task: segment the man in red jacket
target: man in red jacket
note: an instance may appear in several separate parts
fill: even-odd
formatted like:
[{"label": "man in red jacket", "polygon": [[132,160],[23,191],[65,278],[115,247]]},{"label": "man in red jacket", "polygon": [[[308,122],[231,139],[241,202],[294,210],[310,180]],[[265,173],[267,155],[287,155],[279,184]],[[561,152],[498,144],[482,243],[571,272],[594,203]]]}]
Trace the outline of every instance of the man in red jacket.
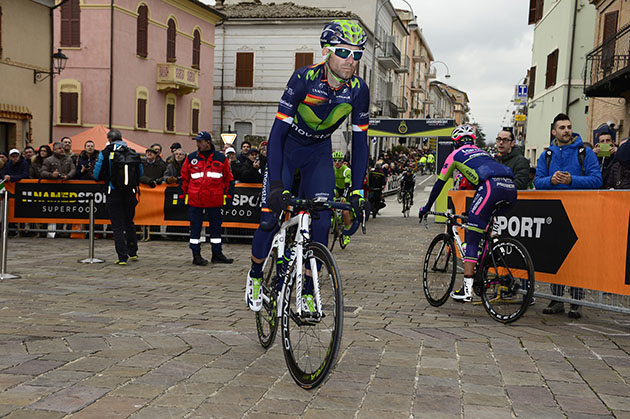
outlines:
[{"label": "man in red jacket", "polygon": [[189,207],[190,229],[190,247],[193,253],[193,264],[203,266],[207,265],[208,261],[201,256],[200,237],[204,213],[209,221],[212,255],[211,262],[216,263],[232,263],[233,259],[227,257],[222,253],[221,234],[221,208],[227,199],[232,199],[233,178],[229,163],[224,154],[215,150],[210,133],[202,131],[194,138],[198,151],[189,154],[183,164],[181,171],[182,187],[186,202]]}]

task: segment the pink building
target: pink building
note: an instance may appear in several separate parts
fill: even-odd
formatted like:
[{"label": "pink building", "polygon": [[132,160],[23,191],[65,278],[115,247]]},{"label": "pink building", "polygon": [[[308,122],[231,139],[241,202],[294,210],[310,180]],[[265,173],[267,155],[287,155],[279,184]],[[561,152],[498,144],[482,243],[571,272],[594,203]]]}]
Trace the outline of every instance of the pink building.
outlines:
[{"label": "pink building", "polygon": [[54,11],[54,47],[61,48],[68,57],[65,71],[55,79],[54,122],[53,139],[58,140],[64,136],[71,136],[99,124],[119,129],[124,137],[145,146],[158,142],[166,151],[173,142],[180,142],[188,152],[194,149],[190,136],[201,130],[211,131],[212,121],[215,25],[223,19],[224,15],[198,0],[113,0],[104,4],[102,0],[69,0]]}]

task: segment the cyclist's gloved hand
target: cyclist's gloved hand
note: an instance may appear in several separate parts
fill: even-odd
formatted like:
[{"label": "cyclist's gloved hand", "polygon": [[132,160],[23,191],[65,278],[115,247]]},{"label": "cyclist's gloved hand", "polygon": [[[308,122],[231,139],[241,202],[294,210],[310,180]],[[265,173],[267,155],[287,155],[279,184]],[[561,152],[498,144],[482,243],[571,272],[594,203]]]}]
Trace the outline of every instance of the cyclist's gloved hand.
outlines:
[{"label": "cyclist's gloved hand", "polygon": [[418,215],[420,220],[422,220],[430,210],[430,207],[426,206],[419,208],[419,212]]},{"label": "cyclist's gloved hand", "polygon": [[356,190],[351,193],[349,198],[349,202],[352,207],[354,217],[360,221],[363,221],[364,212],[363,210],[365,206],[365,201],[362,194],[362,191]]},{"label": "cyclist's gloved hand", "polygon": [[276,181],[272,181],[270,187],[270,191],[268,199],[268,206],[272,211],[272,212],[277,214],[283,211],[287,206],[291,195],[289,191],[285,190],[284,189],[283,181],[280,180]]}]

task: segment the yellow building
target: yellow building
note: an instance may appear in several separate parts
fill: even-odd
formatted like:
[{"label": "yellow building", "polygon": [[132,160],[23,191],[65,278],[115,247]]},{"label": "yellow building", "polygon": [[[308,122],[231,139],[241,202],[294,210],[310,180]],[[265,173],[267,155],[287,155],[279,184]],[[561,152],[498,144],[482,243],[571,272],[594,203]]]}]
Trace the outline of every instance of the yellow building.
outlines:
[{"label": "yellow building", "polygon": [[14,147],[21,150],[28,145],[46,144],[50,142],[51,134],[51,77],[35,82],[34,74],[35,70],[49,72],[52,64],[52,19],[51,11],[55,4],[55,0],[0,0],[0,81],[0,151],[7,151]]}]

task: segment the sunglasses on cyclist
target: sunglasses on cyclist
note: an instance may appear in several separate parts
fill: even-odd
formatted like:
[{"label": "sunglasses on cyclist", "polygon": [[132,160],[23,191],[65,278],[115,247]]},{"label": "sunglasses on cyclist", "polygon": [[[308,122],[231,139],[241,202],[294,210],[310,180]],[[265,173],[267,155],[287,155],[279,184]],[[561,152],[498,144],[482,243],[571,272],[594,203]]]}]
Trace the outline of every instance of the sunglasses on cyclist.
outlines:
[{"label": "sunglasses on cyclist", "polygon": [[352,56],[355,61],[359,61],[362,58],[363,52],[362,50],[351,50],[347,48],[341,47],[331,47],[333,46],[327,48],[332,51],[335,55],[339,57],[339,58],[346,59],[352,54]]},{"label": "sunglasses on cyclist", "polygon": [[336,162],[334,163],[339,162],[343,162],[343,159],[333,159],[333,162]]}]

